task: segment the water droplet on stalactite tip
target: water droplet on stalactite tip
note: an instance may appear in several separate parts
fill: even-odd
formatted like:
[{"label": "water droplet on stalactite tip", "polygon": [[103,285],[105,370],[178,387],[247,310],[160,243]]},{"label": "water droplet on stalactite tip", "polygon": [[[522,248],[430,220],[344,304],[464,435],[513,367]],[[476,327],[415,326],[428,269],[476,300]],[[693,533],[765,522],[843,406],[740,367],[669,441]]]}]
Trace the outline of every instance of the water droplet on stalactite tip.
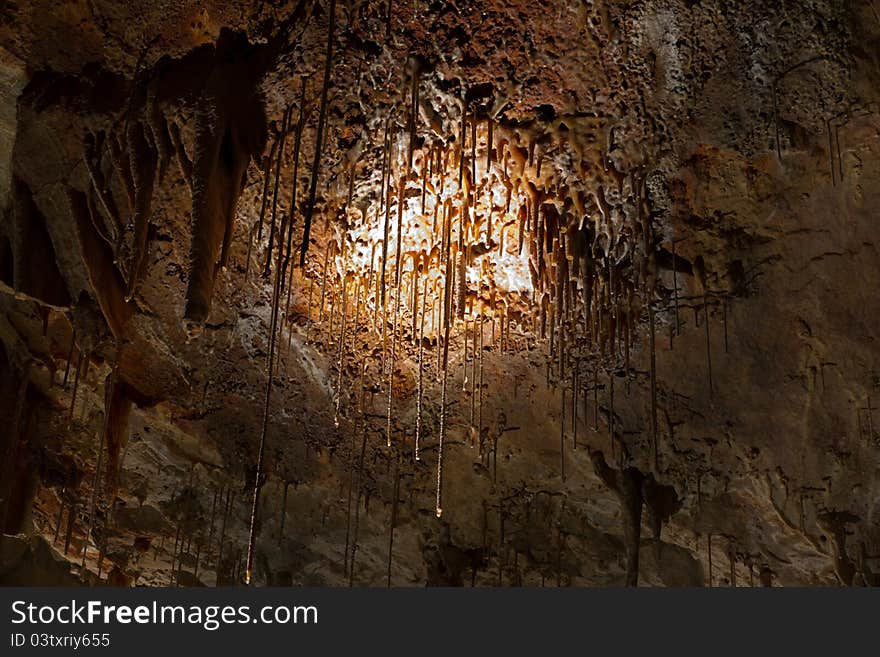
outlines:
[{"label": "water droplet on stalactite tip", "polygon": [[436,517],[439,518],[442,516],[442,508],[438,507],[436,509]]}]

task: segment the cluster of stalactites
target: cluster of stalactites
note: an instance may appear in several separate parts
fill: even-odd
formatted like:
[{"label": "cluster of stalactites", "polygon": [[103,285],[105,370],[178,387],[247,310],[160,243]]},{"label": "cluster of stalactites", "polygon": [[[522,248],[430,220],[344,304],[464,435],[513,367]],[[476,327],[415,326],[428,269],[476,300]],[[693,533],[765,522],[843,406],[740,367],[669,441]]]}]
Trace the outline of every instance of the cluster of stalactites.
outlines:
[{"label": "cluster of stalactites", "polygon": [[[501,351],[518,341],[511,331],[548,339],[548,371],[558,371],[558,378],[577,377],[578,365],[585,357],[600,358],[613,367],[627,361],[643,303],[653,294],[656,267],[643,172],[620,173],[602,145],[601,128],[585,133],[563,130],[559,124],[539,138],[524,138],[525,132],[463,114],[457,136],[415,146],[415,111],[411,109],[406,133],[386,119],[381,150],[381,169],[364,182],[356,181],[357,166],[349,167],[345,221],[338,222],[323,255],[318,320],[325,320],[325,307],[330,306],[328,335],[338,337],[337,423],[344,413],[344,377],[348,335],[357,336],[360,327],[371,325],[382,345],[377,373],[386,392],[385,433],[388,447],[395,443],[395,366],[407,333],[416,350],[417,384],[413,456],[417,461],[422,437],[423,377],[436,356],[436,373],[440,383],[436,515],[442,515],[443,452],[447,429],[448,379],[454,357],[450,345],[459,340],[463,345],[461,360],[467,370],[469,342],[471,354],[471,428],[482,444],[482,366],[484,323],[498,328]],[[434,356],[424,357],[425,342],[436,344]],[[310,282],[308,312],[311,324],[314,284]],[[377,186],[379,192],[366,202],[357,202]],[[478,395],[474,386],[478,361],[481,381]],[[370,365],[362,353],[361,379]],[[332,324],[339,308],[338,336]],[[360,415],[367,421],[362,400]]]},{"label": "cluster of stalactites", "polygon": [[[496,317],[549,340],[553,356],[571,347],[585,347],[598,354],[615,354],[627,358],[635,324],[655,284],[654,248],[642,170],[620,173],[606,153],[600,125],[578,133],[556,124],[537,139],[523,130],[465,115],[459,133],[445,142],[438,140],[410,150],[411,138],[386,121],[378,194],[368,204],[352,204],[352,194],[372,187],[350,180],[347,229],[330,242],[323,269],[337,281],[357,281],[368,304],[384,313],[391,297],[416,325],[419,308],[424,304],[426,332],[439,335],[450,321]],[[423,292],[428,297],[422,305],[418,299]]]}]

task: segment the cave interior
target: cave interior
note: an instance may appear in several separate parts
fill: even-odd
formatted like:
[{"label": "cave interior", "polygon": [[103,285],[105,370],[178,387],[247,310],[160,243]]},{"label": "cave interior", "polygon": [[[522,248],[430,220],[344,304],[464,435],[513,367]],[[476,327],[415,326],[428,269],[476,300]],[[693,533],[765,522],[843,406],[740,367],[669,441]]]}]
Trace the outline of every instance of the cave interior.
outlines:
[{"label": "cave interior", "polygon": [[880,1],[559,0],[519,1],[320,0],[131,2],[12,0],[0,9],[0,585],[234,586],[872,586],[880,584],[880,252]]}]

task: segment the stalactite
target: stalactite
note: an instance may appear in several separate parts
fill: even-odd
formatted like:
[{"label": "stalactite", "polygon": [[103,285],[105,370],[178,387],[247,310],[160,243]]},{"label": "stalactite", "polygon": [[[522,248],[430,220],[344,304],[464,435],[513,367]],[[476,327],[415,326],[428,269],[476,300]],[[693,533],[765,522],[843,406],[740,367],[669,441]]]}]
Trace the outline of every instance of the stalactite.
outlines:
[{"label": "stalactite", "polygon": [[[293,268],[291,264],[293,227],[293,219],[296,205],[299,157],[305,109],[305,82],[303,78],[302,84],[300,117],[299,117],[295,141],[294,172],[292,184],[291,217],[291,226],[288,233],[286,252],[282,273],[282,289],[290,271],[287,285],[287,296],[284,314],[289,323],[291,294],[293,286]],[[312,320],[312,312],[314,285],[314,279],[309,275],[309,288],[307,302],[305,344],[309,343]],[[325,254],[322,284],[322,305],[321,312],[323,315],[323,307],[326,291],[326,274],[329,261],[329,244]],[[285,354],[289,354],[293,330],[292,323],[288,328],[288,338]],[[303,267],[303,276],[308,275]],[[336,242],[330,242],[334,247]]]},{"label": "stalactite", "polygon": [[479,376],[478,411],[477,415],[478,429],[481,443],[482,442],[483,432],[483,401],[484,379],[484,374],[483,357],[484,353],[483,330],[483,314],[481,310],[480,314],[479,333]]},{"label": "stalactite", "polygon": [[[334,280],[328,297],[330,305],[328,316],[328,320],[326,323],[326,332],[325,343],[328,350],[332,348],[335,339],[334,328],[335,315],[340,305],[338,297],[338,282]],[[334,279],[338,279],[340,274],[333,272]]]},{"label": "stalactite", "polygon": [[[409,253],[412,263],[412,270],[409,272],[408,307],[404,306],[403,310],[409,310],[411,320],[409,341],[414,347],[417,337],[418,297],[418,282],[417,278],[419,268],[418,255],[413,253]],[[401,328],[400,335],[402,340],[404,339],[405,331]],[[401,289],[401,293],[404,298],[407,296]]]},{"label": "stalactite", "polygon": [[837,183],[835,173],[834,148],[833,138],[831,128],[831,119],[825,119],[829,145],[829,156],[831,167],[831,176],[832,186],[836,186]]},{"label": "stalactite", "polygon": [[578,445],[577,440],[578,425],[577,410],[578,394],[579,386],[578,388],[579,361],[576,361],[573,372],[572,383],[572,403],[571,407],[572,413],[572,425],[573,437],[572,444],[573,450],[577,450]]},{"label": "stalactite", "polygon": [[435,512],[438,519],[442,514],[442,468],[443,444],[445,436],[447,388],[447,371],[444,365],[442,377],[441,394],[440,422],[440,426],[438,446],[437,472]]},{"label": "stalactite", "polygon": [[149,227],[152,213],[152,203],[157,171],[157,152],[155,146],[145,133],[144,126],[139,122],[130,122],[126,136],[128,149],[131,155],[131,170],[134,183],[134,209],[132,221],[134,225],[134,232],[131,258],[128,269],[128,282],[125,298],[128,302],[132,299],[146,260]]},{"label": "stalactite", "polygon": [[387,587],[391,587],[391,581],[393,550],[394,536],[398,515],[398,509],[400,490],[400,459],[398,455],[395,461],[395,471],[391,514],[389,526],[389,538],[387,568],[387,578],[386,583]]},{"label": "stalactite", "polygon": [[59,497],[59,510],[56,522],[52,543],[53,546],[57,544],[63,517],[63,513],[65,508],[65,495],[66,489],[63,485]]},{"label": "stalactite", "polygon": [[279,541],[279,546],[283,545],[285,528],[289,483],[286,478],[283,481],[283,491],[280,516]]},{"label": "stalactite", "polygon": [[608,411],[608,419],[607,424],[610,447],[612,452],[612,459],[616,447],[614,429],[615,425],[614,402],[614,375],[613,370],[609,368],[608,373],[609,386],[608,389],[608,402],[609,406]]},{"label": "stalactite", "polygon": [[[309,344],[311,328],[313,323],[312,316],[313,295],[314,285],[314,279],[309,276],[309,288],[307,305],[306,330],[304,344]],[[288,352],[290,345],[290,337],[292,333],[292,329],[288,334]]]},{"label": "stalactite", "polygon": [[[292,104],[286,108],[283,115],[281,128],[279,136],[279,145],[277,151],[277,159],[275,169],[270,226],[269,231],[266,261],[263,270],[263,277],[268,277],[270,273],[271,262],[277,221],[276,217],[278,202],[278,193],[286,141],[287,135],[289,131],[289,126],[292,109]],[[221,254],[221,263],[226,259]],[[279,246],[284,243],[279,239]],[[293,209],[291,206],[291,217]]]},{"label": "stalactite", "polygon": [[[452,283],[451,279],[452,269],[452,261],[447,256],[446,263],[446,270],[444,286],[445,305],[444,314],[444,332],[442,350],[442,373],[440,419],[438,446],[435,513],[438,519],[442,516],[442,471],[443,449],[446,431],[448,362],[451,321],[450,315],[452,294]],[[447,232],[447,249],[449,246],[450,235]]]},{"label": "stalactite", "polygon": [[713,587],[713,573],[712,550],[712,534],[710,531],[707,536],[707,543],[708,565],[708,585],[710,588]]},{"label": "stalactite", "polygon": [[427,288],[427,281],[428,277],[426,273],[423,277],[424,281],[423,285],[421,315],[419,326],[418,343],[418,374],[417,391],[416,414],[416,424],[414,442],[414,461],[420,461],[420,445],[422,425],[423,420],[422,415],[423,396],[424,386],[423,382],[424,372],[423,354],[424,350],[424,328],[426,308]]},{"label": "stalactite", "polygon": [[458,253],[458,272],[456,278],[458,303],[457,301],[456,315],[458,319],[464,319],[466,309],[467,287],[467,264],[469,247],[465,247],[466,251]]},{"label": "stalactite", "polygon": [[111,226],[113,242],[117,244],[123,230],[121,221],[109,187],[100,168],[100,153],[104,138],[102,133],[97,144],[96,139],[90,132],[85,140],[86,150],[83,158],[93,190]]},{"label": "stalactite", "polygon": [[[341,411],[343,392],[343,379],[344,375],[346,347],[345,342],[346,335],[347,303],[347,286],[344,278],[342,284],[341,322],[340,329],[338,363],[338,371],[334,423],[335,427],[339,428],[339,419]],[[359,294],[359,286],[356,295],[356,299]]]},{"label": "stalactite", "polygon": [[200,563],[202,545],[201,536],[197,543],[197,547],[196,554],[195,563],[193,571],[193,579],[198,583],[198,574]]},{"label": "stalactite", "polygon": [[422,173],[421,201],[420,208],[420,214],[425,215],[425,207],[427,187],[427,182],[430,177],[430,172],[427,176]]},{"label": "stalactite", "polygon": [[491,170],[493,150],[494,143],[493,138],[493,126],[494,122],[491,116],[487,119],[487,143],[486,166],[487,172]]},{"label": "stalactite", "polygon": [[169,586],[174,585],[175,581],[176,565],[178,558],[182,551],[180,543],[181,533],[181,521],[179,518],[176,525],[176,531],[173,550],[172,551],[172,559],[170,567],[170,571]]},{"label": "stalactite", "polygon": [[276,160],[276,154],[283,135],[279,132],[272,144],[268,156],[264,157],[263,178],[263,186],[261,198],[261,205],[257,231],[257,240],[261,242],[265,215],[268,205],[269,191],[269,187],[271,180],[272,163]]},{"label": "stalactite", "polygon": [[116,372],[112,370],[105,381],[105,402],[104,427],[100,434],[99,443],[96,458],[95,472],[92,483],[92,489],[90,498],[86,534],[83,542],[81,568],[85,568],[86,556],[89,541],[93,526],[95,508],[103,463],[105,440],[110,430],[112,400],[116,383]]},{"label": "stalactite", "polygon": [[458,186],[459,190],[463,190],[465,160],[465,147],[466,131],[467,109],[467,101],[465,96],[462,102],[461,117],[459,137],[459,157]]},{"label": "stalactite", "polygon": [[178,588],[180,587],[180,574],[183,570],[183,554],[189,554],[189,540],[186,541],[186,545],[184,546],[183,536],[180,541],[180,549],[177,555],[177,568],[176,572],[172,567],[172,577],[174,580],[174,586]]},{"label": "stalactite", "polygon": [[725,354],[729,353],[728,334],[728,307],[729,303],[727,298],[725,297],[722,304],[722,317],[724,332],[723,336],[724,338],[724,350]]},{"label": "stalactite", "polygon": [[[434,304],[436,312],[436,318],[432,318],[434,322],[436,338],[436,351],[437,359],[436,363],[437,379],[438,383],[442,374],[442,346],[441,323],[442,304],[440,296],[443,291],[443,284],[438,282],[442,279],[435,279],[435,289]],[[440,289],[437,289],[438,285]]]},{"label": "stalactite", "polygon": [[565,415],[566,411],[565,394],[565,384],[560,385],[561,398],[560,421],[560,470],[561,480],[565,483],[565,452],[564,448],[565,428]]},{"label": "stalactite", "polygon": [[420,66],[418,61],[412,62],[411,83],[411,89],[409,127],[408,154],[407,159],[407,170],[412,171],[414,146],[417,135],[417,127],[419,99]]},{"label": "stalactite", "polygon": [[220,574],[220,569],[222,565],[222,560],[228,517],[234,501],[234,495],[232,492],[232,484],[227,487],[226,499],[218,544],[217,557],[215,565],[215,583],[219,586]]},{"label": "stalactite", "polygon": [[398,327],[399,307],[399,300],[398,296],[400,288],[398,286],[397,293],[394,297],[393,320],[391,342],[391,353],[389,370],[388,375],[388,389],[386,439],[387,446],[391,447],[393,401],[394,379],[394,372],[396,364],[396,351]]},{"label": "stalactite", "polygon": [[320,303],[318,321],[320,323],[324,321],[324,313],[325,303],[327,296],[327,291],[328,269],[331,256],[335,253],[335,247],[336,243],[333,241],[329,241],[325,249],[325,253],[322,276]]},{"label": "stalactite", "polygon": [[[376,212],[376,219],[377,223],[385,212],[386,216],[383,235],[382,265],[382,274],[379,279],[384,280],[384,274],[386,265],[384,264],[387,259],[387,229],[388,219],[385,207],[387,201],[386,197],[388,189],[387,179],[390,169],[390,159],[391,149],[389,129],[390,128],[391,116],[385,118],[382,146],[382,155],[380,179],[379,196]],[[377,289],[377,301],[376,305],[378,308],[378,286]]]},{"label": "stalactite", "polygon": [[469,419],[470,429],[472,436],[472,447],[477,441],[479,430],[476,426],[476,390],[477,372],[478,356],[477,351],[478,347],[477,340],[477,319],[473,319],[472,336],[472,350],[473,352],[471,362],[470,390]]},{"label": "stalactite", "polygon": [[92,293],[115,339],[120,340],[125,339],[125,330],[135,311],[133,304],[125,301],[126,284],[114,260],[114,253],[96,234],[88,216],[88,209],[85,195],[71,188],[67,188],[67,198],[74,221],[76,236]]},{"label": "stalactite", "polygon": [[475,207],[476,203],[476,191],[478,184],[476,172],[476,145],[477,140],[476,135],[477,122],[476,111],[474,111],[471,118],[471,177],[469,195]]},{"label": "stalactite", "polygon": [[312,171],[308,202],[304,222],[304,232],[299,266],[304,267],[308,248],[310,231],[317,189],[324,126],[326,118],[327,98],[328,94],[333,52],[333,44],[335,24],[335,14],[336,0],[330,0],[328,12],[329,19],[327,46],[320,107],[315,140],[315,156]]},{"label": "stalactite", "polygon": [[656,359],[655,326],[653,305],[649,299],[647,304],[648,308],[650,345],[650,374],[651,396],[651,419],[652,441],[654,472],[659,475],[658,434],[657,411],[657,392]]},{"label": "stalactite", "polygon": [[[356,446],[356,433],[354,429],[351,432],[351,441],[349,451],[349,466],[348,489],[346,515],[346,529],[344,551],[343,574],[348,574],[349,564],[349,552],[352,522],[351,524],[351,518],[352,500],[354,488],[354,481],[356,466],[355,450]],[[361,410],[363,414],[363,392],[361,398]],[[366,430],[366,421],[364,421],[364,433]],[[366,362],[362,371],[366,370]]]},{"label": "stalactite", "polygon": [[736,589],[737,585],[736,574],[736,569],[735,552],[732,545],[729,548],[728,554],[730,574],[730,586]]},{"label": "stalactite", "polygon": [[215,526],[216,512],[218,497],[219,496],[222,502],[222,493],[223,491],[222,486],[218,489],[215,485],[211,508],[208,538],[208,544],[212,543]]},{"label": "stalactite", "polygon": [[68,414],[67,423],[70,426],[74,417],[76,401],[80,378],[82,374],[83,367],[88,368],[88,357],[85,352],[81,350],[78,361],[75,373],[74,383],[71,395],[71,401]]},{"label": "stalactite", "polygon": [[710,399],[714,393],[714,389],[712,372],[711,349],[709,326],[708,303],[704,293],[705,334],[706,338],[707,370]]},{"label": "stalactite", "polygon": [[281,278],[283,250],[280,246],[284,243],[285,230],[292,230],[292,226],[288,227],[289,222],[283,216],[279,237],[279,247],[272,301],[272,312],[270,322],[269,346],[266,389],[264,398],[262,423],[253,492],[253,500],[250,521],[245,580],[245,584],[250,584],[253,567],[253,562],[256,539],[256,529],[259,499],[262,482],[266,437],[268,432],[271,393],[273,378],[277,329],[279,310],[280,284]]},{"label": "stalactite", "polygon": [[168,122],[168,132],[171,142],[172,147],[176,156],[181,173],[191,193],[193,185],[193,164],[186,151],[180,132],[180,128],[174,121]]},{"label": "stalactite", "polygon": [[405,185],[406,180],[404,175],[398,174],[397,209],[396,245],[395,258],[395,277],[394,284],[398,291],[395,303],[395,307],[399,306],[400,300],[399,296],[401,283],[402,261],[403,216],[404,197]]},{"label": "stalactite", "polygon": [[71,504],[68,514],[67,528],[65,536],[64,553],[65,555],[69,554],[69,550],[74,527],[77,516],[78,505],[75,500]]},{"label": "stalactite", "polygon": [[68,352],[63,379],[62,386],[65,390],[67,388],[70,368],[76,344],[76,330],[74,329],[71,336],[70,345]]},{"label": "stalactite", "polygon": [[358,541],[360,514],[360,502],[362,490],[362,485],[364,458],[366,448],[367,436],[366,424],[365,423],[363,435],[358,469],[357,488],[357,493],[355,507],[355,515],[353,531],[352,548],[349,571],[349,587],[353,586],[356,558],[358,546]]},{"label": "stalactite", "polygon": [[[462,391],[463,393],[467,392],[468,376],[467,374],[468,370],[468,334],[467,330],[468,326],[468,320],[464,319],[464,326],[462,332],[463,346],[462,359]],[[475,349],[474,351],[474,357],[476,357]]]},{"label": "stalactite", "polygon": [[128,205],[130,211],[134,212],[135,202],[134,183],[132,178],[130,157],[127,149],[123,146],[122,139],[116,132],[112,132],[108,137],[108,145],[115,172],[117,173],[121,181],[122,185]]},{"label": "stalactite", "polygon": [[172,152],[172,145],[169,133],[168,124],[157,100],[157,96],[159,89],[159,78],[153,78],[147,86],[146,95],[146,102],[143,114],[145,122],[145,132],[151,136],[157,155],[157,177],[159,182],[163,181]]},{"label": "stalactite", "polygon": [[[388,174],[389,180],[385,187],[385,214],[383,228],[382,257],[380,274],[381,288],[381,303],[383,310],[383,322],[385,322],[386,296],[387,298],[386,287],[387,280],[386,276],[388,257],[388,245],[390,226],[390,194],[391,190],[390,179],[391,174],[390,169],[390,151],[389,153],[389,165],[388,163],[389,170]],[[393,136],[389,138],[389,152],[393,147]]]},{"label": "stalactite", "polygon": [[361,276],[357,276],[356,287],[356,294],[355,313],[352,332],[352,338],[354,346],[358,347],[358,337],[360,329],[360,310],[362,301],[361,296],[361,287],[363,280]]},{"label": "stalactite", "polygon": [[672,255],[673,287],[675,318],[675,335],[680,335],[681,327],[679,316],[679,301],[678,292],[677,273],[676,250],[676,242],[674,239],[671,241]]},{"label": "stalactite", "polygon": [[[95,204],[94,198],[95,196],[94,191],[91,187],[86,194],[86,208],[90,221],[92,227],[95,233],[107,246],[113,252],[115,257],[117,246],[117,242],[107,233]],[[117,260],[116,265],[120,266]]]},{"label": "stalactite", "polygon": [[188,260],[186,300],[183,321],[189,338],[199,335],[210,312],[218,273],[225,264],[220,255],[228,252],[234,229],[235,210],[242,190],[248,165],[252,157],[263,152],[267,137],[265,113],[261,96],[254,88],[261,78],[276,46],[271,43],[264,47],[255,46],[249,50],[250,59],[231,55],[245,38],[229,30],[220,33],[213,55],[213,68],[204,83],[196,103],[192,198],[190,251]]}]

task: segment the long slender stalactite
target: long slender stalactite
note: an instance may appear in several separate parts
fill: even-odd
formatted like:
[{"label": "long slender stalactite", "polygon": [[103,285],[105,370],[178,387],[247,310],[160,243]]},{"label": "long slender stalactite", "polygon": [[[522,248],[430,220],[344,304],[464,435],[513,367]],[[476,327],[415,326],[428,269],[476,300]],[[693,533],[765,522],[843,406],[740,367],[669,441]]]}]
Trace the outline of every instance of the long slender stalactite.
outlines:
[{"label": "long slender stalactite", "polygon": [[312,168],[308,199],[304,219],[304,229],[299,266],[304,267],[305,265],[315,204],[323,141],[323,136],[326,119],[327,100],[330,83],[333,57],[336,0],[330,0],[328,12],[329,16],[329,22],[326,53],[318,121],[315,139],[315,154]]}]

